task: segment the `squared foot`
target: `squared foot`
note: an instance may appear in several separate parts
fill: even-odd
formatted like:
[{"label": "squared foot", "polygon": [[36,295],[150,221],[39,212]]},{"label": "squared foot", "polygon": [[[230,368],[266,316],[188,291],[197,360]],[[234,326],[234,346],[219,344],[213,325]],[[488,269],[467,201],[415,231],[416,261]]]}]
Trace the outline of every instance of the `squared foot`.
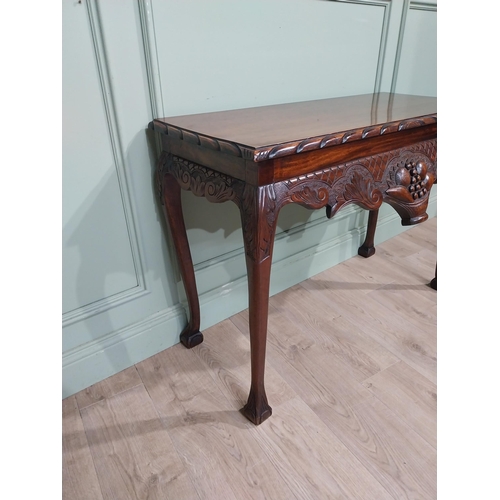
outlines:
[{"label": "squared foot", "polygon": [[370,246],[370,247],[362,245],[362,246],[358,248],[358,255],[359,255],[366,258],[370,257],[375,254],[375,248],[374,246]]},{"label": "squared foot", "polygon": [[180,341],[186,348],[190,349],[202,343],[204,338],[203,339],[203,334],[199,331],[191,332],[190,329],[186,329],[181,333],[180,337]]},{"label": "squared foot", "polygon": [[240,411],[246,418],[256,425],[259,425],[266,420],[272,415],[272,408],[267,404],[265,408],[258,410],[254,406],[247,403]]}]

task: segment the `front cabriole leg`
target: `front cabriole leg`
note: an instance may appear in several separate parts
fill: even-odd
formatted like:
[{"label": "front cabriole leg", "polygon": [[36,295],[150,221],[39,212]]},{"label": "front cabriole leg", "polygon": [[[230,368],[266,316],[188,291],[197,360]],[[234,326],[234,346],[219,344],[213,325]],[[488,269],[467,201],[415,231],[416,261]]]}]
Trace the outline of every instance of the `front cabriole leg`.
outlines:
[{"label": "front cabriole leg", "polygon": [[272,410],[268,403],[264,383],[269,294],[271,264],[277,216],[279,211],[273,185],[258,187],[244,184],[239,202],[242,223],[248,279],[249,301],[249,319],[251,362],[251,385],[247,403],[241,410],[242,414],[257,426],[271,416]]}]

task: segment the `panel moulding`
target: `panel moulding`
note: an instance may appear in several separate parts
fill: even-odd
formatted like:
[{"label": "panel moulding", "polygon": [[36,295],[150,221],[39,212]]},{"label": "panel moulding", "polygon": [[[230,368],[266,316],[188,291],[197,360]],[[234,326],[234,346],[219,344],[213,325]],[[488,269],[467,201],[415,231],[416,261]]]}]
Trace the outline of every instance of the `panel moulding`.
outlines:
[{"label": "panel moulding", "polygon": [[380,41],[376,74],[374,84],[374,92],[380,92],[381,86],[384,63],[387,45],[387,41],[389,24],[392,0],[329,0],[338,3],[345,3],[368,6],[383,7],[384,9],[383,21],[382,21]]},{"label": "panel moulding", "polygon": [[437,13],[437,3],[433,2],[414,1],[408,0],[404,0],[404,4],[400,24],[400,30],[398,38],[394,68],[390,92],[395,92],[396,87],[403,44],[406,25],[408,10],[421,10],[435,12]]},{"label": "panel moulding", "polygon": [[151,106],[152,119],[165,116],[162,96],[161,83],[161,77],[157,51],[155,30],[152,0],[139,1],[139,13],[141,24],[145,56],[146,68],[147,72]]},{"label": "panel moulding", "polygon": [[[145,0],[138,3],[144,50],[145,63],[148,82],[151,113],[151,120],[165,116],[161,79],[161,74],[158,57],[152,0]],[[169,231],[167,232],[166,239],[166,243],[168,247],[169,255],[175,255],[175,248]],[[157,156],[159,159],[161,151],[161,139],[158,134],[154,134],[154,138]],[[174,258],[171,262],[172,268],[175,274],[176,281],[180,279],[180,272],[177,260]]]},{"label": "panel moulding", "polygon": [[95,315],[103,313],[110,309],[139,298],[150,293],[148,290],[141,286],[137,286],[127,290],[124,290],[116,294],[86,305],[80,308],[67,312],[63,314],[62,325],[64,328],[78,322],[83,321]]},{"label": "panel moulding", "polygon": [[437,3],[433,2],[414,1],[410,1],[409,8],[409,9],[416,10],[421,10],[433,12],[437,12]]},{"label": "panel moulding", "polygon": [[137,282],[137,286],[123,291],[110,297],[106,297],[93,303],[81,307],[63,314],[62,321],[63,328],[71,324],[78,322],[134,299],[149,293],[146,289],[146,280],[141,256],[142,254],[133,215],[134,211],[133,204],[128,185],[123,153],[113,96],[100,20],[98,6],[96,0],[89,0],[85,3],[94,51],[94,53],[108,129],[110,142],[120,191],[125,220]]}]

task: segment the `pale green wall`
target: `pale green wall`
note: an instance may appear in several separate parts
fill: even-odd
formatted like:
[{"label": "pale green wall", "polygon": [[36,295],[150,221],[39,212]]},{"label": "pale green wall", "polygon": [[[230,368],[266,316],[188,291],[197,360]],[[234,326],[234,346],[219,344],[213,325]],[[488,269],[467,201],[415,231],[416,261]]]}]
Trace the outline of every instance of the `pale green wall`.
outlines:
[{"label": "pale green wall", "polygon": [[[152,174],[157,153],[155,139],[145,131],[150,119],[157,117],[322,98],[383,90],[436,96],[436,3],[401,0],[330,1],[322,0],[114,0],[63,1],[63,297],[63,396],[67,396],[176,343],[185,320],[183,287],[179,282],[171,247],[164,239],[161,211],[154,197]],[[184,208],[202,306],[202,329],[247,307],[246,280],[239,215],[234,204],[214,205],[183,192]],[[356,254],[366,226],[367,213],[353,206],[343,210],[332,221],[325,218],[324,211],[310,211],[298,206],[285,206],[279,217],[270,290],[273,294]],[[384,205],[377,232],[378,243],[397,234],[403,229],[393,209]],[[430,214],[436,214],[436,190],[431,197]]]}]

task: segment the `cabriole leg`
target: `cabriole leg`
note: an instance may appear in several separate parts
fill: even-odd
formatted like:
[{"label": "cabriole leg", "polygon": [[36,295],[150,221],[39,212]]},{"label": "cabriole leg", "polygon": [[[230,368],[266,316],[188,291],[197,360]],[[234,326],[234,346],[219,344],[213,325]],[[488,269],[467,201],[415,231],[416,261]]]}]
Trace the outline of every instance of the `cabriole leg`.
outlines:
[{"label": "cabriole leg", "polygon": [[241,411],[249,420],[258,425],[271,416],[272,410],[268,403],[264,383],[267,329],[271,258],[270,256],[262,262],[258,263],[247,256],[247,266],[249,293],[249,319],[251,362],[251,387],[247,403]]},{"label": "cabriole leg", "polygon": [[369,210],[369,216],[366,236],[364,242],[360,248],[359,246],[358,253],[359,255],[367,258],[375,254],[374,239],[377,222],[379,209],[374,210]]},{"label": "cabriole leg", "polygon": [[260,187],[246,186],[242,202],[240,207],[246,256],[249,296],[249,321],[251,360],[251,386],[248,401],[241,411],[249,420],[258,425],[271,416],[272,410],[268,403],[264,383],[269,294],[270,275],[277,214],[276,206],[273,199],[269,194],[272,187]]},{"label": "cabriole leg", "polygon": [[165,215],[168,221],[170,227],[180,269],[181,275],[186,292],[190,316],[188,324],[181,334],[180,339],[181,343],[187,348],[191,348],[199,344],[203,341],[203,334],[199,331],[200,323],[200,310],[195,278],[194,269],[185,227],[181,202],[181,189],[175,177],[165,173],[161,181],[162,199],[165,209]]}]

